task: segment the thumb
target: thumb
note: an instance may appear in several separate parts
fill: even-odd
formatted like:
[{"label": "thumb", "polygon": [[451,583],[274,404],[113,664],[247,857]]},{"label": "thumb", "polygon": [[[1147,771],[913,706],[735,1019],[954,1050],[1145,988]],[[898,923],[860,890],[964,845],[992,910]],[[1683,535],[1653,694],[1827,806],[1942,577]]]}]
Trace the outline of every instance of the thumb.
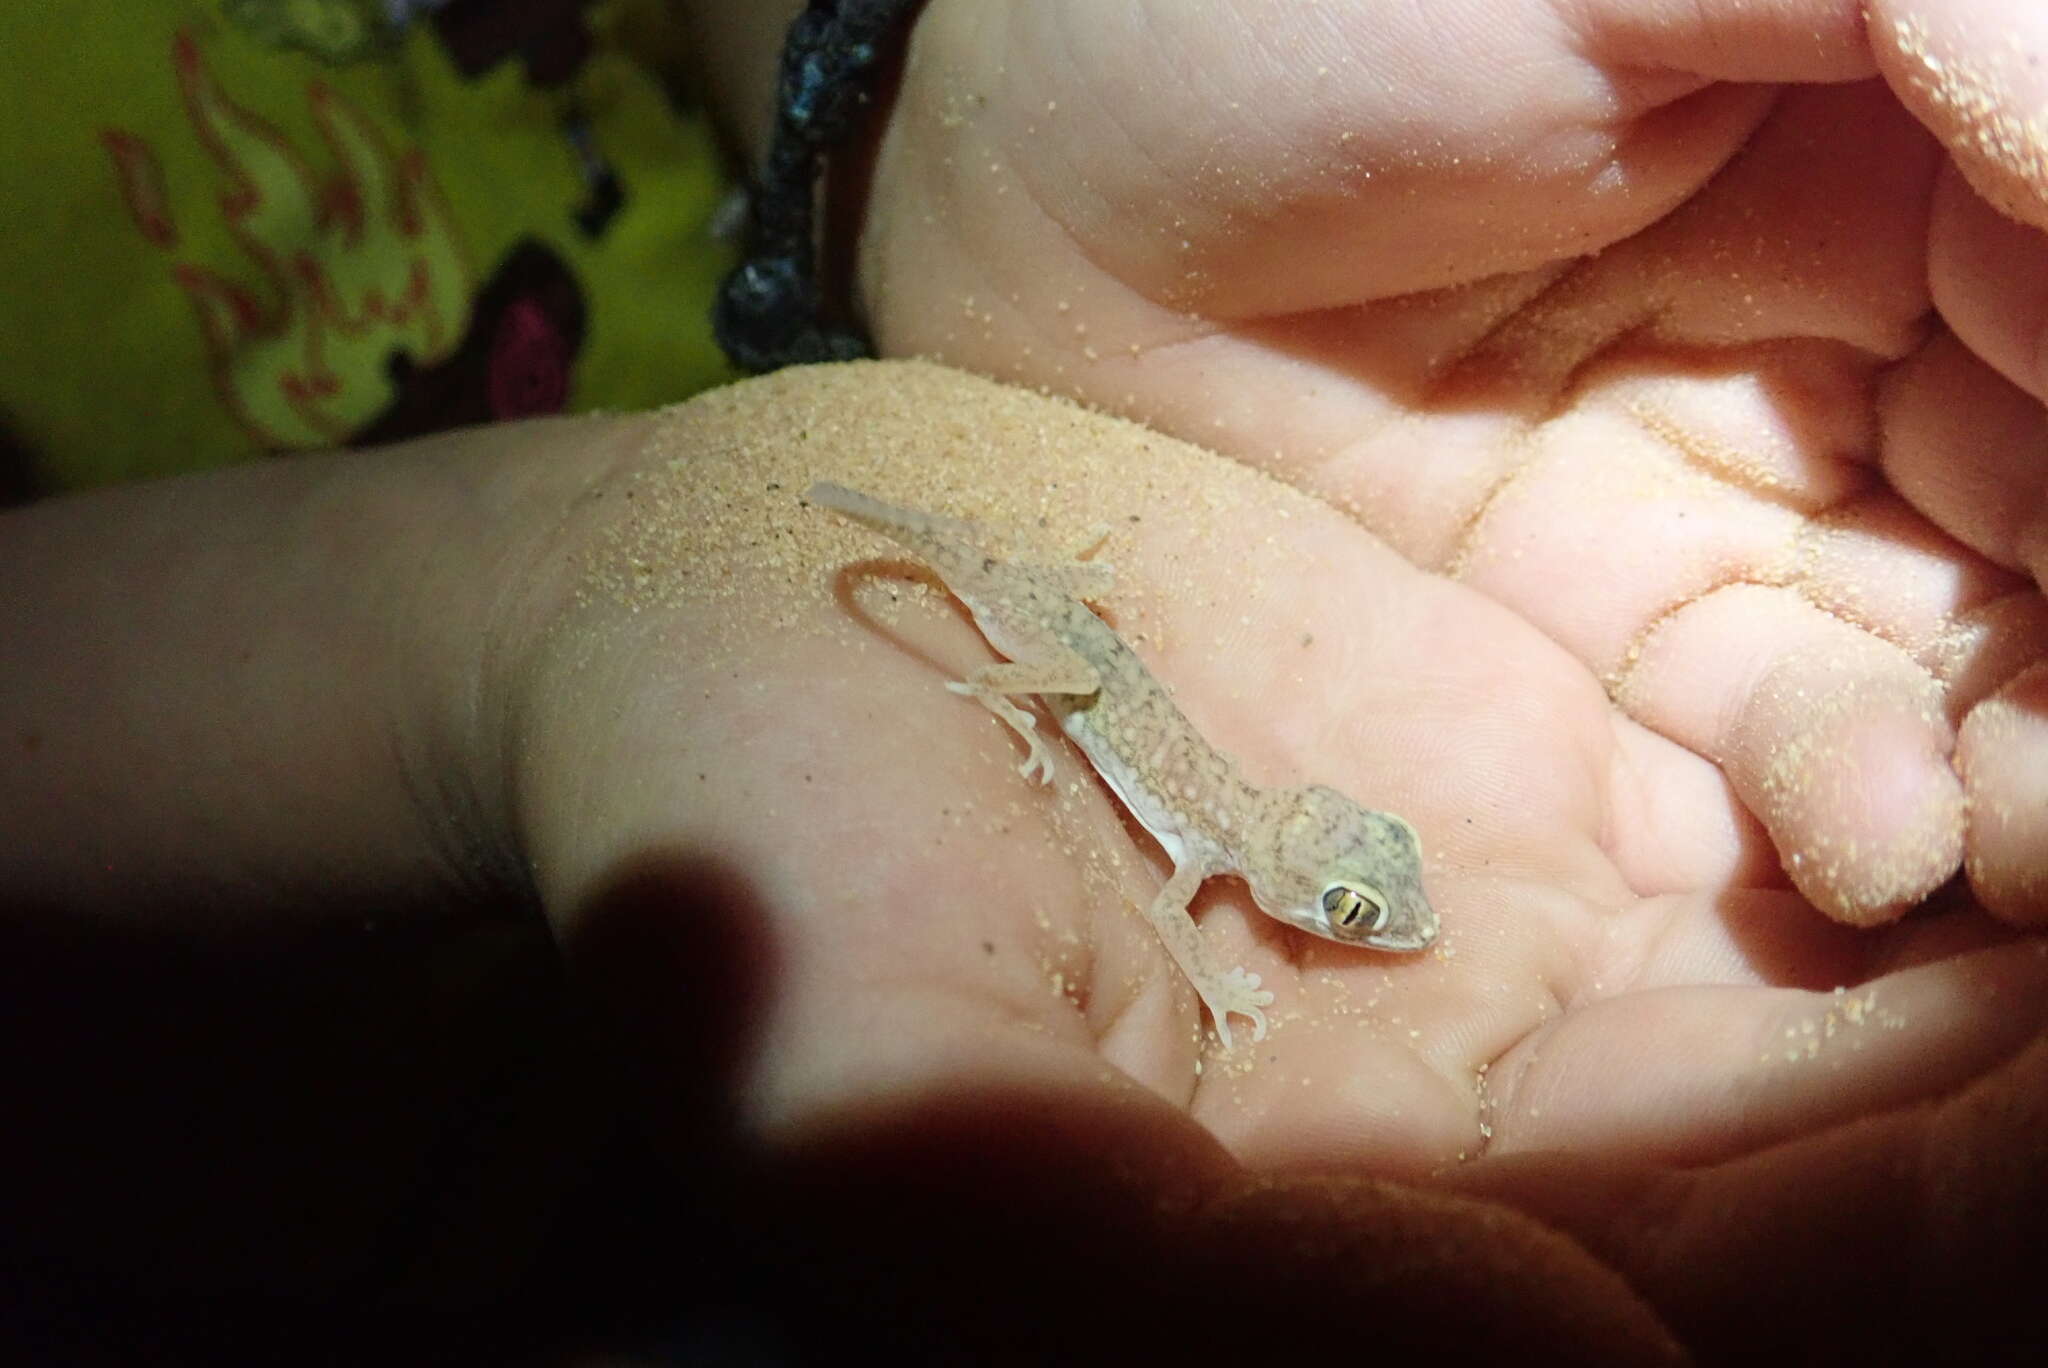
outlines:
[{"label": "thumb", "polygon": [[1615,0],[1569,6],[1465,0],[1433,5],[1305,6],[1280,0],[1174,7],[1071,0],[1013,7],[935,4],[921,20],[892,133],[936,173],[943,198],[989,203],[993,233],[1025,203],[1097,268],[1156,303],[1217,318],[1249,318],[1366,301],[1513,271],[1597,249],[1639,229],[1684,199],[1739,147],[1771,103],[1770,80],[1845,80],[1871,70],[1856,6],[1835,0],[1687,0],[1686,4]]}]

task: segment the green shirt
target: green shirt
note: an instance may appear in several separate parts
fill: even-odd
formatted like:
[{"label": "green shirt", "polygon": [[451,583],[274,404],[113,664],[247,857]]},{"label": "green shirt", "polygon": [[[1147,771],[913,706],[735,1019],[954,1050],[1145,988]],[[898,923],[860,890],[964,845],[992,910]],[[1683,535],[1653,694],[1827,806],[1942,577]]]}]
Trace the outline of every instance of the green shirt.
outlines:
[{"label": "green shirt", "polygon": [[209,466],[294,450],[388,440],[457,425],[551,412],[660,405],[731,376],[709,334],[710,297],[734,253],[711,230],[725,187],[707,125],[668,78],[681,54],[658,0],[492,4],[461,0],[102,0],[72,5],[29,0],[0,7],[0,78],[21,118],[0,176],[0,256],[12,278],[0,297],[0,407],[18,488],[63,488]]}]

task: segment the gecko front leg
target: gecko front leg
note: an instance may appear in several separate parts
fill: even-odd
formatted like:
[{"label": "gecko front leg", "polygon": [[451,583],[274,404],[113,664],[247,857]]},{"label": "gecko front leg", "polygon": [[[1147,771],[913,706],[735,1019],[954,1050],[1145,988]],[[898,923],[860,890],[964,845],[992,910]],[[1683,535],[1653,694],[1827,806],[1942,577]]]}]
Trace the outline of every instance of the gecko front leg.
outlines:
[{"label": "gecko front leg", "polygon": [[995,663],[977,670],[968,680],[947,683],[948,690],[976,699],[1013,729],[1024,741],[1029,753],[1018,769],[1027,780],[1042,769],[1042,783],[1051,784],[1053,769],[1051,752],[1037,733],[1035,716],[1014,704],[1007,695],[1024,693],[1095,694],[1101,682],[1093,666],[1077,654],[1068,652],[1061,658],[1044,661],[1019,661]]},{"label": "gecko front leg", "polygon": [[1211,871],[1196,863],[1178,864],[1146,913],[1175,963],[1194,988],[1214,1019],[1219,1037],[1226,1051],[1233,1047],[1227,1018],[1232,1011],[1246,1016],[1254,1023],[1254,1040],[1263,1039],[1268,1028],[1262,1008],[1274,1001],[1273,993],[1259,989],[1259,977],[1238,966],[1222,972],[1214,967],[1197,927],[1187,909],[1195,892]]}]

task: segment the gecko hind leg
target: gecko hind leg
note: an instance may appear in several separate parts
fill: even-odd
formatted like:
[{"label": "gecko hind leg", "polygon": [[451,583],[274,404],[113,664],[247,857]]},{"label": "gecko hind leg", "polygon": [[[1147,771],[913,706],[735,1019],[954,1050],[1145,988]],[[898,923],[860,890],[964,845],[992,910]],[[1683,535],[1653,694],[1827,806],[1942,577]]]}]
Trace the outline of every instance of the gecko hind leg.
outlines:
[{"label": "gecko hind leg", "polygon": [[1186,908],[1208,872],[1201,865],[1179,865],[1149,907],[1146,914],[1179,970],[1187,978],[1209,1011],[1225,1050],[1233,1048],[1228,1018],[1233,1011],[1253,1021],[1253,1040],[1262,1040],[1268,1030],[1263,1008],[1274,1001],[1273,993],[1261,989],[1259,976],[1239,967],[1217,970],[1201,937],[1199,929]]},{"label": "gecko hind leg", "polygon": [[1068,553],[1067,560],[1073,562],[1085,561],[1108,540],[1113,531],[1112,525],[1104,521],[1093,524],[1085,531],[1083,539],[1074,545],[1073,549]]},{"label": "gecko hind leg", "polygon": [[950,691],[974,698],[1017,732],[1027,746],[1027,756],[1018,769],[1027,780],[1042,772],[1041,783],[1051,784],[1053,768],[1051,751],[1037,733],[1035,716],[1013,703],[1007,695],[1033,693],[1086,695],[1098,691],[1101,681],[1093,666],[1077,654],[1070,653],[1067,659],[1042,662],[1001,662],[978,669],[968,680],[946,684]]}]

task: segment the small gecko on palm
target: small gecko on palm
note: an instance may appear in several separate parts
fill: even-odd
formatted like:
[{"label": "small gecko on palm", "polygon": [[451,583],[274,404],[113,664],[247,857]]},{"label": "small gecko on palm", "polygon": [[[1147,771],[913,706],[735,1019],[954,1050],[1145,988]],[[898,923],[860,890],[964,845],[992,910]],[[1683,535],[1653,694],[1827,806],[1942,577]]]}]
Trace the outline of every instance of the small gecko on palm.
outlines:
[{"label": "small gecko on palm", "polygon": [[1439,924],[1421,886],[1419,838],[1402,817],[1367,809],[1326,785],[1261,790],[1242,778],[1231,758],[1209,745],[1132,650],[1083,600],[1103,598],[1115,581],[1111,566],[1078,558],[1052,565],[1005,562],[982,549],[975,524],[887,504],[830,482],[810,487],[805,499],[865,524],[916,553],[969,610],[983,636],[1005,659],[946,687],[977,700],[1012,728],[1028,747],[1021,774],[1051,783],[1052,757],[1027,713],[1010,696],[1036,693],[1119,799],[1168,853],[1174,870],[1146,913],[1170,954],[1208,1008],[1226,1049],[1232,1045],[1227,1017],[1235,1011],[1254,1022],[1254,1039],[1263,1039],[1271,994],[1244,968],[1216,969],[1187,908],[1202,882],[1213,875],[1237,874],[1267,915],[1327,940],[1391,951],[1418,951],[1434,941]]}]

